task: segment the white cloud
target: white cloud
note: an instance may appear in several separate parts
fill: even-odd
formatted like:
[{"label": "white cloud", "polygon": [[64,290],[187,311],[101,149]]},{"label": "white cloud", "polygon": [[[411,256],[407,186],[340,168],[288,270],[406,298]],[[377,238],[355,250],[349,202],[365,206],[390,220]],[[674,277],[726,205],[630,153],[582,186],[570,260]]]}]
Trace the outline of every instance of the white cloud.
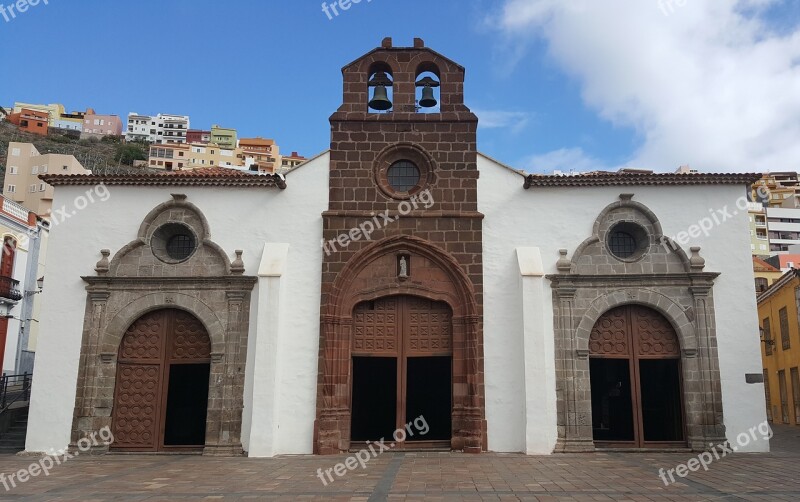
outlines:
[{"label": "white cloud", "polygon": [[[569,0],[506,0],[501,12],[489,21],[506,36],[507,43],[523,44],[538,37],[545,39],[551,57],[566,73],[580,81],[583,101],[601,117],[618,126],[632,127],[640,134],[642,143],[625,164],[670,171],[687,162],[702,171],[800,170],[800,26],[791,31],[774,32],[762,18],[763,9],[779,0]],[[568,148],[559,152],[576,152]]]},{"label": "white cloud", "polygon": [[515,111],[485,110],[473,109],[473,113],[477,115],[479,119],[479,127],[488,129],[505,128],[509,128],[515,133],[520,131],[528,124],[530,117],[528,113]]}]

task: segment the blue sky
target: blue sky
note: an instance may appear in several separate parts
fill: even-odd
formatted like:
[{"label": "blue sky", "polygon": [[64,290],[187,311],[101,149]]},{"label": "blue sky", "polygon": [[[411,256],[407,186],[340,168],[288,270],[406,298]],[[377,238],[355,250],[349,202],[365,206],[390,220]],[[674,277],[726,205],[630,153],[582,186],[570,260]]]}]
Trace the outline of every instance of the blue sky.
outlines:
[{"label": "blue sky", "polygon": [[[728,7],[673,6],[666,16],[654,0],[631,0],[628,15],[601,19],[627,0],[608,0],[604,11],[590,12],[599,2],[574,0],[579,9],[565,7],[554,0],[363,0],[331,20],[323,13],[320,0],[263,1],[151,0],[124,1],[88,0],[48,0],[7,22],[0,16],[0,43],[5,78],[0,79],[0,105],[7,106],[15,101],[64,103],[70,111],[92,107],[99,112],[125,116],[128,112],[189,114],[194,128],[208,128],[214,123],[239,129],[240,136],[274,136],[284,152],[295,150],[309,157],[327,148],[329,140],[328,118],[341,101],[341,67],[379,44],[384,35],[393,37],[395,45],[411,45],[414,36],[467,68],[466,101],[480,117],[479,150],[531,173],[565,169],[613,168],[630,165],[669,171],[686,162],[705,170],[752,170],[790,162],[797,152],[792,145],[759,139],[797,123],[798,101],[783,103],[778,110],[781,117],[758,122],[743,138],[731,138],[741,147],[734,158],[721,136],[727,134],[717,123],[702,124],[707,116],[721,116],[718,109],[704,110],[706,98],[688,107],[659,106],[647,79],[707,66],[709,57],[736,61],[740,50],[744,60],[766,50],[775,51],[775,63],[763,69],[765,83],[795,78],[799,59],[798,1],[719,1]],[[712,96],[727,95],[721,109],[759,108],[751,88],[726,85]],[[692,28],[720,18],[730,27],[732,19],[742,29],[741,41],[717,40]],[[686,82],[662,96],[675,104],[711,82],[699,74],[693,87]],[[628,52],[632,46],[654,55],[669,42],[675,45],[651,76],[649,66],[653,59]],[[620,32],[642,29],[651,44],[617,39]],[[682,136],[717,139],[687,146]],[[737,81],[750,74],[733,70],[727,80]],[[682,133],[682,120],[698,128]],[[698,45],[709,51],[691,58]],[[620,83],[608,78],[609,73],[620,73]],[[26,67],[25,73],[9,72],[9,68]],[[779,47],[765,49],[765,38]],[[693,45],[679,46],[686,37]],[[750,22],[762,23],[751,30]]]}]

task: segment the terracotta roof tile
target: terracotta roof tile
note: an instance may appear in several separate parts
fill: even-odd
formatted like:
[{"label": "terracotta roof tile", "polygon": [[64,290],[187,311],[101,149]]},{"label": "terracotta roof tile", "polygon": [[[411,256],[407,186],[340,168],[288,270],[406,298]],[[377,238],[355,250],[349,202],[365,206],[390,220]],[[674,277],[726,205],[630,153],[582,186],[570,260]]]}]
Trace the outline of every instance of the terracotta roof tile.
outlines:
[{"label": "terracotta roof tile", "polygon": [[145,172],[133,174],[117,175],[105,175],[83,174],[63,175],[55,174],[38,176],[44,181],[54,186],[63,185],[93,185],[102,183],[106,185],[165,185],[186,186],[199,185],[222,186],[274,186],[282,189],[286,188],[285,178],[277,174],[266,174],[252,173],[240,170],[218,167],[189,170],[154,172]]},{"label": "terracotta roof tile", "polygon": [[749,185],[761,178],[761,174],[747,173],[694,173],[688,174],[666,173],[618,173],[597,172],[573,175],[528,175],[525,180],[524,188],[529,188],[533,186],[542,187],[571,186],[599,186],[630,185],[693,185],[734,184]]},{"label": "terracotta roof tile", "polygon": [[753,256],[753,263],[754,271],[763,272],[780,272],[779,269],[771,265],[762,259],[757,257],[758,256]]}]

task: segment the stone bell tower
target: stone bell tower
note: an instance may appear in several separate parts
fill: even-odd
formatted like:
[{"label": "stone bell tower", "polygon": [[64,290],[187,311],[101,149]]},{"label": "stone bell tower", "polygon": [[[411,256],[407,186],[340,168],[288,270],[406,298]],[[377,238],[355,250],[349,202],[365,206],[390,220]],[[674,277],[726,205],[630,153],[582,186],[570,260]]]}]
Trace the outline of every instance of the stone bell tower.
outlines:
[{"label": "stone bell tower", "polygon": [[[446,365],[449,407],[437,441],[424,442],[475,453],[487,449],[484,394],[482,298],[482,216],[477,209],[477,118],[463,103],[464,68],[415,39],[413,47],[394,47],[389,37],[381,45],[343,68],[343,103],[331,117],[329,208],[323,215],[323,249],[321,323],[315,452],[323,454],[347,451],[359,421],[359,363],[365,357],[389,357],[398,360],[396,424],[401,425],[410,414],[413,389],[412,362],[422,357],[436,357],[449,361]],[[386,383],[386,392],[396,392]]]}]

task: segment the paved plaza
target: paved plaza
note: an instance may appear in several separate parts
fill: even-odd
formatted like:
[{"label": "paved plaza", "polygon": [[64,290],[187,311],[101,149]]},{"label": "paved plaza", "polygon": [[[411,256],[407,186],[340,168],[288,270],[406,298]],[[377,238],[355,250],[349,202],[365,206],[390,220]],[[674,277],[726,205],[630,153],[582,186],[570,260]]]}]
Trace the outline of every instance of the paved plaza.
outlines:
[{"label": "paved plaza", "polygon": [[9,455],[0,456],[0,472],[5,473],[8,492],[0,483],[0,500],[19,501],[63,501],[262,500],[328,500],[351,501],[386,500],[398,501],[441,500],[609,501],[800,500],[800,427],[776,426],[771,454],[736,454],[713,462],[707,471],[693,472],[669,487],[658,476],[658,468],[670,469],[697,456],[689,453],[635,453],[615,452],[542,456],[526,456],[519,454],[401,453],[386,452],[368,462],[365,470],[358,467],[324,486],[317,476],[317,469],[330,469],[348,456],[294,456],[271,459],[215,458],[186,455],[127,455],[79,456],[53,468],[48,476],[40,475],[12,488],[8,476],[30,465],[37,458]]}]

